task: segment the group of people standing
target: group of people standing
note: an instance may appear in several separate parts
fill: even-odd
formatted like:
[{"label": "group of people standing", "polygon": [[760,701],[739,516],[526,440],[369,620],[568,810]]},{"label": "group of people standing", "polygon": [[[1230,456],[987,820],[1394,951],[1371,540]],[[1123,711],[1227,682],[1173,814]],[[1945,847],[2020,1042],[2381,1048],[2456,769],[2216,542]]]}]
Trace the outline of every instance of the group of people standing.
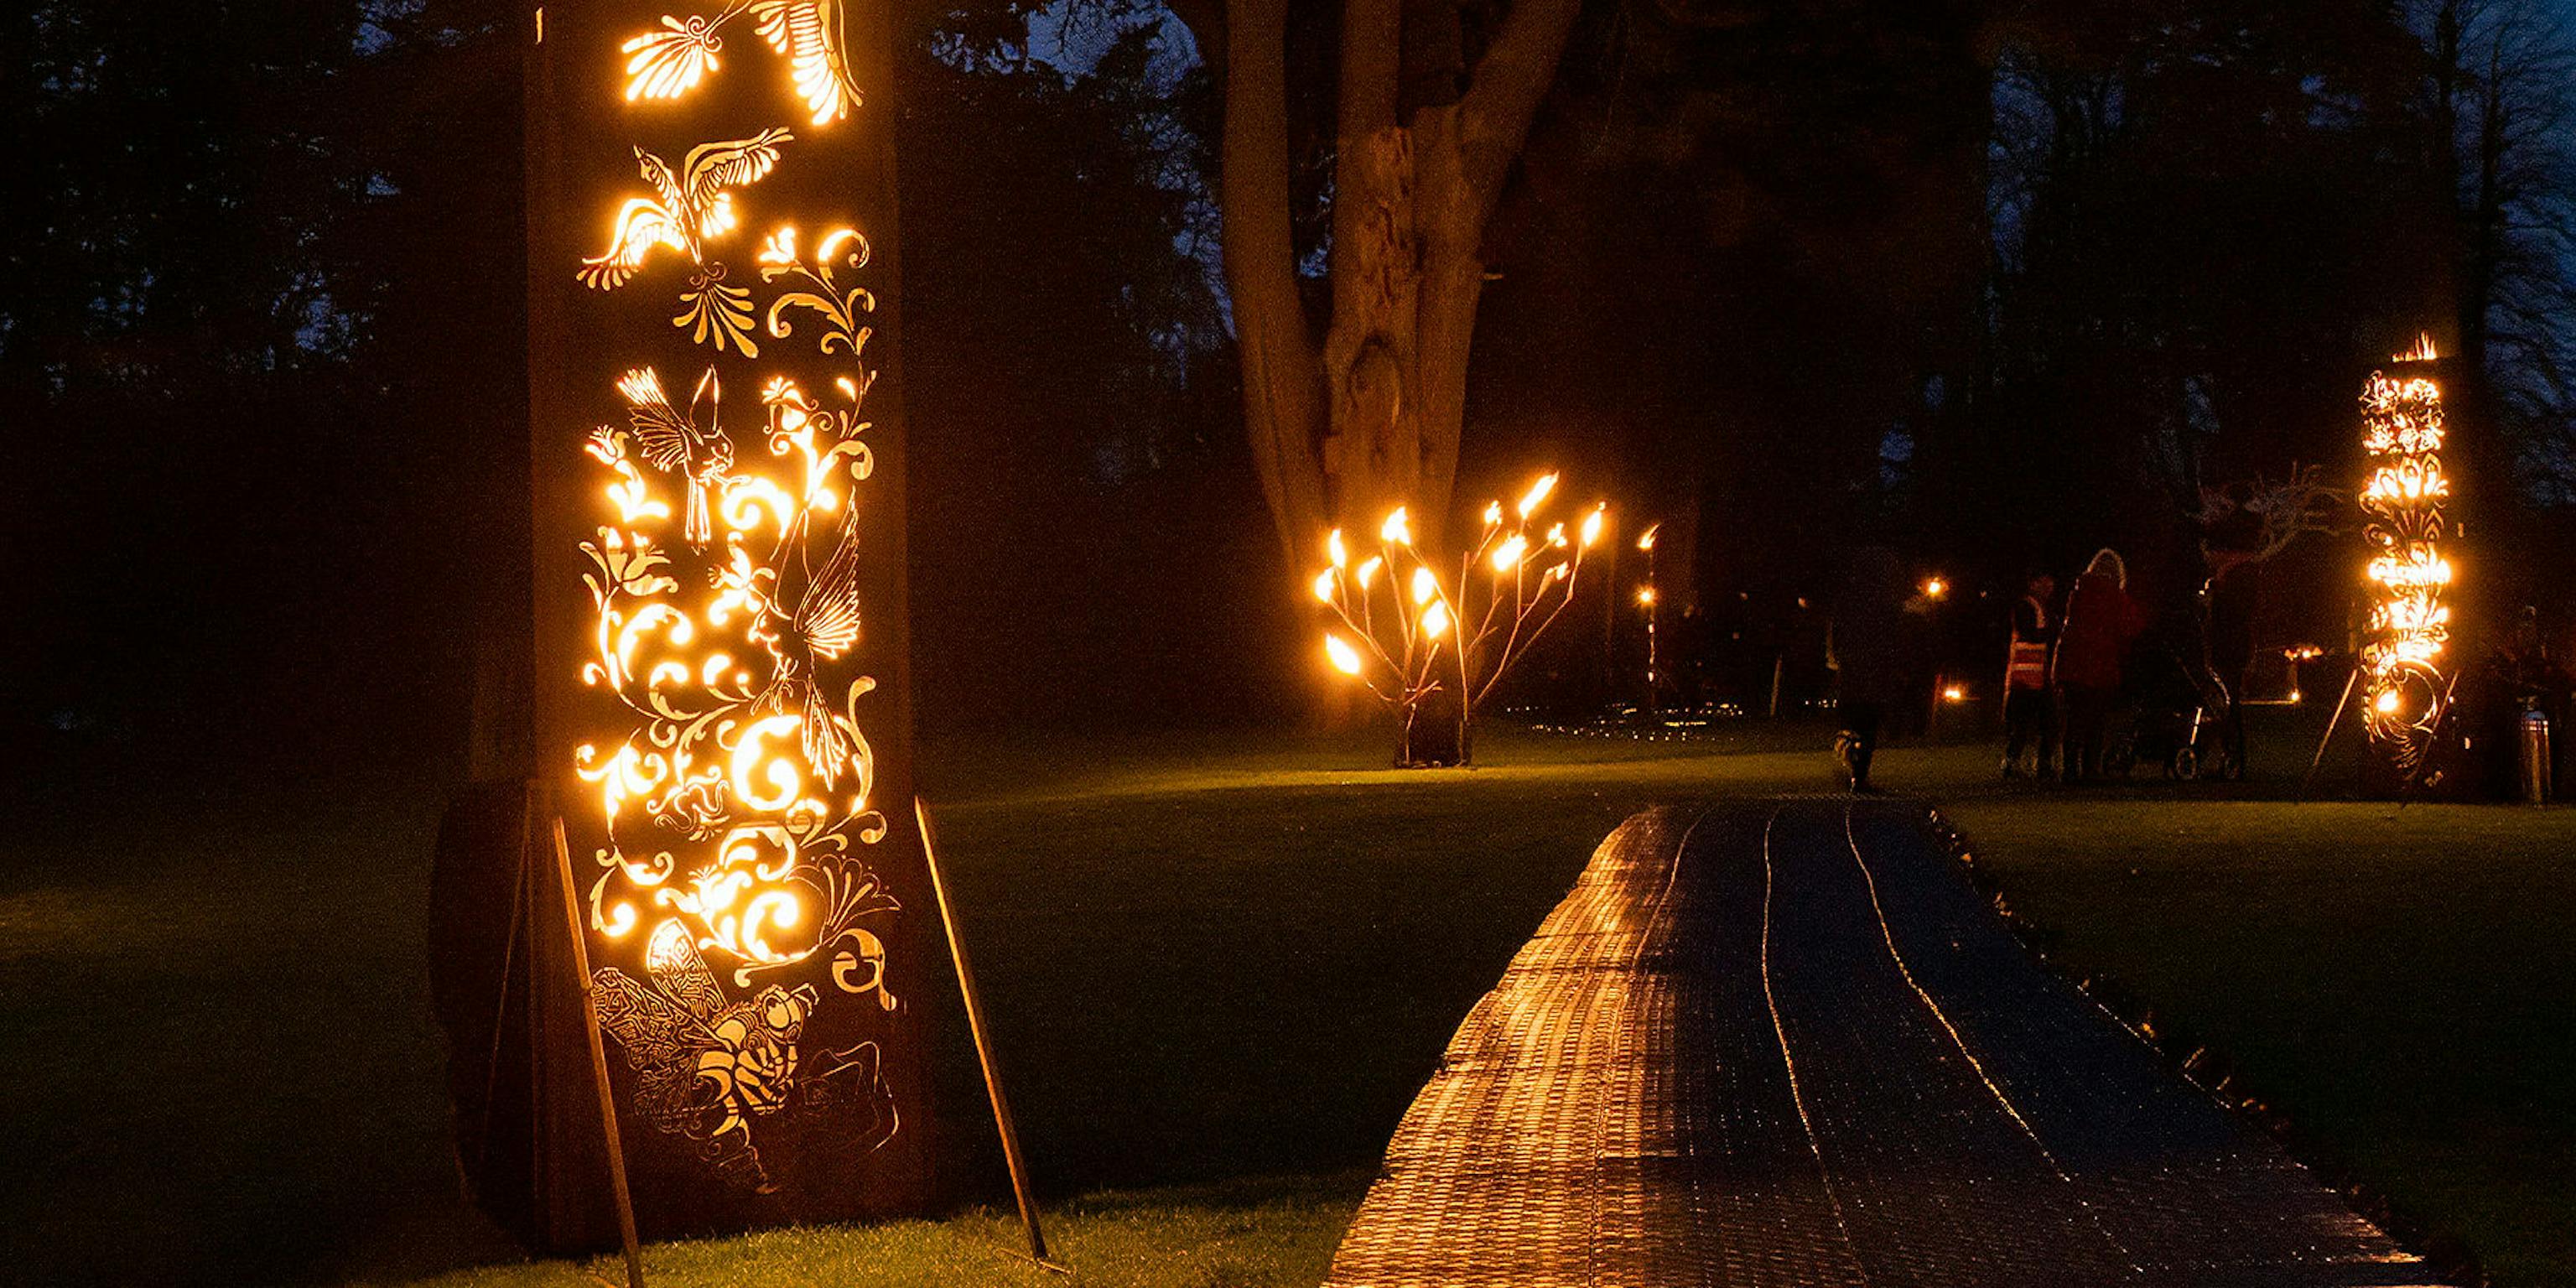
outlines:
[{"label": "group of people standing", "polygon": [[[2148,613],[2127,591],[2127,569],[2121,555],[2107,548],[2097,553],[2060,603],[2052,574],[2031,575],[2012,614],[2006,682],[2006,775],[2019,775],[2026,755],[2038,777],[2055,777],[2061,745],[2067,780],[2080,781],[2102,774],[2108,727],[2121,699],[2124,658],[2148,624]],[[1828,665],[1837,672],[1842,729],[1836,744],[1854,791],[1869,791],[1871,763],[1890,714],[1922,696],[1913,690],[1917,669],[1910,665],[1938,597],[1937,584],[1916,585],[1893,550],[1873,545],[1856,552],[1849,576],[1837,598],[1827,639]]]},{"label": "group of people standing", "polygon": [[2128,592],[2126,564],[2116,551],[2106,548],[2097,552],[2060,606],[2053,574],[2033,573],[2012,611],[2006,670],[2004,777],[2020,776],[2027,755],[2036,778],[2054,778],[2061,744],[2067,781],[2081,781],[2101,775],[2109,722],[2120,700],[2123,662],[2131,645],[2148,625],[2146,611]]}]

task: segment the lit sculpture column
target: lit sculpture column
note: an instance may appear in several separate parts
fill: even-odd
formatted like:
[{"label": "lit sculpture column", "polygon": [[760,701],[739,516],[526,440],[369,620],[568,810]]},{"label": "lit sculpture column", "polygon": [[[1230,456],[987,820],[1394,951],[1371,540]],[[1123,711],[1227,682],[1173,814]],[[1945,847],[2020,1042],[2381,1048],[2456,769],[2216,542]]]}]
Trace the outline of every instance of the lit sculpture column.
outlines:
[{"label": "lit sculpture column", "polygon": [[2371,374],[2361,399],[2367,474],[2359,495],[2370,558],[2366,567],[2369,601],[2359,661],[2361,714],[2370,739],[2365,782],[2375,787],[2402,789],[2420,779],[2450,700],[2450,682],[2442,668],[2451,612],[2443,597],[2454,572],[2442,549],[2446,533],[2444,506],[2450,491],[2441,460],[2445,431],[2441,392],[2430,365],[2439,357],[2427,338],[2413,351],[2393,358],[2390,371]]},{"label": "lit sculpture column", "polygon": [[588,2],[536,10],[528,88],[529,286],[537,621],[536,747],[541,784],[565,819],[639,1217],[648,1235],[920,1211],[929,1194],[920,998],[941,979],[929,891],[911,814],[901,389],[887,337],[895,324],[893,141],[886,10],[826,0]]}]

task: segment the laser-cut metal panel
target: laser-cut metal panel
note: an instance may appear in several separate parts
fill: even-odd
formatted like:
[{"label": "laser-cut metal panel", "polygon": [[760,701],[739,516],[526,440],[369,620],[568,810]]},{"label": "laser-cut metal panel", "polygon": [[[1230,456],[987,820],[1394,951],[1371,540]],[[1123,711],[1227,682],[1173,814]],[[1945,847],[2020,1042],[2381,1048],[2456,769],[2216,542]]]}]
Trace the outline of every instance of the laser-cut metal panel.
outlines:
[{"label": "laser-cut metal panel", "polygon": [[911,1211],[928,1199],[920,992],[934,977],[930,895],[911,824],[902,443],[892,359],[894,204],[885,12],[831,0],[592,0],[536,12],[529,98],[531,380],[536,501],[539,765],[568,826],[640,1219],[661,1233]]},{"label": "laser-cut metal panel", "polygon": [[2447,433],[2435,351],[2428,337],[2412,352],[2392,358],[2390,373],[2374,371],[2366,382],[2361,402],[2367,472],[2357,498],[2370,557],[2365,569],[2371,595],[2360,661],[2363,676],[2362,713],[2375,763],[2365,777],[2376,783],[2391,774],[2398,783],[2411,783],[2423,773],[2451,697],[2445,657],[2452,613],[2444,598],[2454,573],[2443,547],[2449,531],[2444,517],[2451,487],[2441,459]]}]

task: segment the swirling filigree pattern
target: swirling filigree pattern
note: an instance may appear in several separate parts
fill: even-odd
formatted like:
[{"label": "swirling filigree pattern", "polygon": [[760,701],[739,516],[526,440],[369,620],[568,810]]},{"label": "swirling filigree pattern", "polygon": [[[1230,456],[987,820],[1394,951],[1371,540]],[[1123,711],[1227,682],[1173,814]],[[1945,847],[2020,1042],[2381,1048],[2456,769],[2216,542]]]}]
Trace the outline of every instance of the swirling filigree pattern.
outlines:
[{"label": "swirling filigree pattern", "polygon": [[[861,409],[874,378],[862,359],[875,297],[842,277],[866,268],[868,241],[854,228],[836,226],[802,257],[792,224],[763,238],[757,278],[731,276],[720,254],[743,222],[737,194],[777,172],[795,135],[775,127],[721,133],[670,163],[643,145],[631,150],[648,192],[615,195],[606,249],[581,260],[572,275],[602,295],[654,271],[679,284],[675,326],[698,357],[683,370],[639,360],[595,394],[601,413],[584,441],[603,508],[580,547],[591,612],[582,683],[598,697],[604,730],[570,757],[595,806],[587,920],[609,961],[593,975],[602,1021],[633,1069],[636,1116],[656,1130],[691,1141],[715,1173],[764,1192],[774,1181],[754,1138],[763,1119],[799,1108],[832,1118],[837,1135],[874,1149],[896,1129],[875,1042],[808,1052],[809,1028],[852,1006],[859,1015],[899,1010],[888,976],[888,924],[904,907],[867,856],[889,834],[863,714],[877,682],[859,663],[868,616],[858,504],[876,466]],[[789,64],[791,88],[819,128],[840,120],[859,99],[842,56],[838,0],[737,1],[711,18],[667,16],[620,47],[626,101],[683,99],[719,67],[725,24],[744,13]]]},{"label": "swirling filigree pattern", "polygon": [[[2421,772],[2449,702],[2449,685],[2440,666],[2449,633],[2450,608],[2442,601],[2453,570],[2441,551],[2449,486],[2440,455],[2446,434],[2440,390],[2433,377],[2401,371],[2399,378],[2374,371],[2360,398],[2369,473],[2358,500],[2365,515],[2363,534],[2372,554],[2366,569],[2373,590],[2361,658],[2365,726],[2401,777],[2410,780]],[[2434,357],[2428,344],[2400,361],[2419,362]]]}]

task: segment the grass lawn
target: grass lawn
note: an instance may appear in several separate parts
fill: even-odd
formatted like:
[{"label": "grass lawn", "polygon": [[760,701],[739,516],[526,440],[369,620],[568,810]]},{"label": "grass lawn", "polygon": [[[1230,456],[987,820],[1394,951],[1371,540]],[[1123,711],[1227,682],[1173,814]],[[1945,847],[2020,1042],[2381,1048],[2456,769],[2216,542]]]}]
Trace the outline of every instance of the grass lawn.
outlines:
[{"label": "grass lawn", "polygon": [[[1394,1124],[1456,1024],[1617,820],[1644,804],[1696,794],[1813,790],[1826,784],[1813,730],[1752,731],[1711,748],[1487,733],[1475,772],[1384,772],[1376,742],[1219,736],[978,739],[924,747],[921,758],[1031,1155],[1057,1210],[1051,1234],[1084,1283],[1204,1287],[1314,1284]],[[95,805],[62,800],[0,852],[0,1091],[13,1107],[19,1160],[0,1182],[0,1257],[35,1280],[564,1284],[589,1282],[568,1263],[524,1264],[451,1193],[420,923],[436,797],[422,789],[302,790]],[[2576,1240],[2559,1220],[2576,1195],[2576,1098],[2567,1094],[2576,878],[2557,856],[2576,835],[2576,811],[2275,804],[2223,789],[2150,786],[2076,796],[1996,788],[1983,750],[1892,751],[1884,778],[1943,800],[2019,910],[2054,933],[2061,962],[2115,974],[2167,1017],[2235,1053],[2248,1081],[2359,1175],[2435,1226],[2463,1232],[2507,1284],[2576,1281]],[[774,1233],[648,1249],[656,1284],[1060,1282],[1003,1255],[1014,1227],[981,1209],[938,1222]],[[998,1163],[966,1098],[948,1124],[990,1203],[1003,1205]]]}]

